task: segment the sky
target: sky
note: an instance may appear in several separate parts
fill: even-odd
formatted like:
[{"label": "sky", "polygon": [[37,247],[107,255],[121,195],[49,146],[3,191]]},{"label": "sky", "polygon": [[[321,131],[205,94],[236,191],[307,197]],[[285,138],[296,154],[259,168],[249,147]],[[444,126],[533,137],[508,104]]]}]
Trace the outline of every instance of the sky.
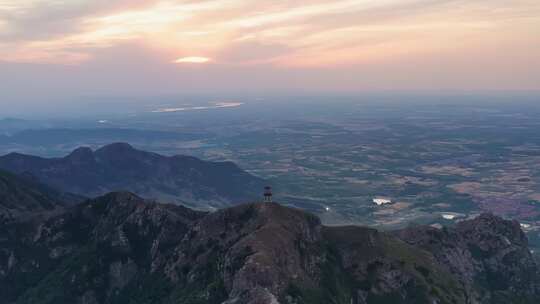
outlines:
[{"label": "sky", "polygon": [[171,94],[217,92],[328,92],[349,93],[369,91],[433,91],[446,90],[469,91],[540,91],[540,0],[227,0],[0,0],[0,103],[6,105],[18,101],[51,100],[78,96]]}]

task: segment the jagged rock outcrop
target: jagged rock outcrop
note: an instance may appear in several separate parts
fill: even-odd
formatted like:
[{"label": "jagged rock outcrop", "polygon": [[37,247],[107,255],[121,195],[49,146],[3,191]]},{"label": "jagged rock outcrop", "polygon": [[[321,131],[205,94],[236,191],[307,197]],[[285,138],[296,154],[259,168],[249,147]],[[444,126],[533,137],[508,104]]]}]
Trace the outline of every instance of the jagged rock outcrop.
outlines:
[{"label": "jagged rock outcrop", "polygon": [[136,149],[126,143],[114,143],[94,151],[86,147],[78,148],[65,157],[50,159],[14,153],[0,157],[0,168],[14,173],[31,175],[41,182],[61,191],[88,197],[94,197],[114,191],[130,191],[143,197],[157,199],[162,202],[173,203],[182,203],[199,208],[224,207],[239,202],[247,202],[258,197],[264,184],[262,180],[242,170],[232,162],[207,162],[194,157],[177,155],[169,157]]},{"label": "jagged rock outcrop", "polygon": [[122,290],[129,290],[140,280],[149,280],[158,266],[166,261],[191,225],[205,214],[179,206],[159,204],[144,200],[130,193],[113,193],[71,208],[62,214],[45,220],[33,226],[29,223],[18,223],[3,227],[0,238],[1,249],[9,251],[8,256],[0,254],[0,303],[68,303],[87,302],[108,303],[123,302],[118,297],[122,294]]},{"label": "jagged rock outcrop", "polygon": [[327,303],[359,304],[386,303],[492,303],[504,299],[506,303],[536,303],[540,293],[538,287],[538,267],[528,252],[526,240],[516,224],[488,215],[459,224],[456,228],[439,230],[421,227],[390,233],[363,227],[326,227],[313,215],[274,203],[241,205],[211,213],[197,212],[183,207],[146,201],[130,193],[121,192],[109,194],[70,208],[65,212],[36,223],[10,224],[0,232],[0,244],[4,251],[0,256],[0,303],[145,303],[308,304]]},{"label": "jagged rock outcrop", "polygon": [[489,214],[484,214],[475,219],[461,222],[453,228],[436,229],[429,227],[418,227],[410,228],[397,232],[396,235],[410,244],[428,251],[432,253],[440,265],[452,273],[467,291],[467,303],[533,303],[540,299],[540,287],[538,279],[538,268],[529,250],[527,239],[518,222],[505,220],[499,217]]}]

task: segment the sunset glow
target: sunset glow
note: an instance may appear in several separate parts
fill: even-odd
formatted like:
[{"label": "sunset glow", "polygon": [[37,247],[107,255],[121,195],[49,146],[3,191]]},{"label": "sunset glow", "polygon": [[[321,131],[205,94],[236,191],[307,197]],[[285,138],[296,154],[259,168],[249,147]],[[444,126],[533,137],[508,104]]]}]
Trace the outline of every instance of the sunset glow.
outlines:
[{"label": "sunset glow", "polygon": [[[400,88],[437,88],[443,80],[448,87],[493,88],[501,84],[493,79],[493,75],[518,74],[517,78],[504,77],[503,87],[509,89],[539,89],[538,73],[530,75],[531,67],[540,68],[540,0],[492,1],[481,0],[461,1],[385,0],[316,0],[294,1],[203,0],[197,1],[169,0],[108,1],[27,0],[3,0],[0,5],[0,64],[45,64],[77,66],[94,65],[97,60],[117,60],[106,56],[121,53],[120,49],[138,50],[146,55],[133,61],[149,60],[163,65],[212,63],[208,68],[268,69],[269,74],[284,79],[273,72],[291,69],[311,75],[310,69],[330,69],[338,75],[348,75],[351,81],[359,76],[368,77],[363,83],[355,84],[339,81],[327,84],[329,88],[388,88],[389,84],[375,70],[387,70],[390,65]],[[317,83],[321,81],[307,77],[305,83]],[[130,52],[126,52],[120,59],[132,58]],[[471,74],[468,80],[457,74]],[[437,82],[432,75],[440,75],[441,82]]]},{"label": "sunset glow", "polygon": [[206,63],[210,61],[210,59],[205,57],[200,57],[194,56],[192,57],[185,57],[175,60],[175,63]]}]

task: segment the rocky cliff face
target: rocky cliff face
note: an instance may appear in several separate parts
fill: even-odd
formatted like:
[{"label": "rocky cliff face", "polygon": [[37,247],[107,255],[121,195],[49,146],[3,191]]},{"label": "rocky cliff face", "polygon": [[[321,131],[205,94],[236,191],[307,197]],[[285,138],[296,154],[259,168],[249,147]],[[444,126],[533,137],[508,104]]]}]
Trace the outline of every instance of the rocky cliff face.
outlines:
[{"label": "rocky cliff face", "polygon": [[439,264],[457,278],[460,284],[466,290],[467,302],[472,303],[532,303],[540,301],[538,274],[538,268],[528,248],[528,241],[518,222],[507,221],[495,216],[485,214],[475,219],[458,223],[455,228],[441,230],[427,227],[416,227],[397,232],[396,235],[410,244],[431,252]]},{"label": "rocky cliff face", "polygon": [[153,280],[153,273],[163,260],[167,260],[190,227],[205,214],[178,206],[157,204],[143,200],[129,193],[114,193],[95,200],[91,200],[70,209],[60,215],[54,216],[37,223],[31,222],[12,223],[0,228],[0,303],[128,303],[129,298],[122,298],[123,293],[137,288],[137,284],[147,283],[151,293],[156,291],[150,285],[158,282]]},{"label": "rocky cliff face", "polygon": [[230,162],[207,162],[193,157],[183,156],[168,157],[135,149],[128,144],[118,143],[106,146],[94,151],[89,148],[80,148],[63,158],[48,159],[14,153],[0,157],[0,168],[18,174],[32,175],[41,182],[61,191],[91,197],[102,195],[112,191],[129,191],[144,197],[158,199],[163,202],[183,203],[202,208],[227,206],[234,202],[244,202],[257,198],[263,186],[263,181],[249,174]]},{"label": "rocky cliff face", "polygon": [[538,269],[527,248],[527,241],[516,224],[488,215],[459,224],[456,228],[439,230],[421,227],[390,233],[362,227],[324,227],[315,216],[276,204],[253,204],[241,205],[211,213],[197,212],[183,207],[146,201],[130,193],[112,193],[70,208],[61,214],[47,217],[41,221],[6,223],[0,228],[0,303],[224,303],[228,304],[319,303],[503,303],[537,303],[540,296]]}]

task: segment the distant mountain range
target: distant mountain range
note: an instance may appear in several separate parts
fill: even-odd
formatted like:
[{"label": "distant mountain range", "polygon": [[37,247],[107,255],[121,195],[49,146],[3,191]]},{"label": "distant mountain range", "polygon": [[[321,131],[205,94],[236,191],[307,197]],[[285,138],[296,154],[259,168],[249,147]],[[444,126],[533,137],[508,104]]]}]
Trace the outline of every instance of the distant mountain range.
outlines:
[{"label": "distant mountain range", "polygon": [[[368,304],[391,303],[419,304],[482,303],[488,304],[509,303],[537,303],[540,297],[539,268],[527,247],[527,241],[518,223],[487,215],[459,223],[456,228],[437,229],[428,227],[417,227],[390,233],[363,227],[326,227],[313,215],[272,203],[245,204],[209,213],[191,210],[181,206],[167,205],[146,201],[131,193],[119,192],[95,198],[34,221],[0,222],[0,303],[37,304],[79,303],[90,304],[149,304],[154,303],[211,304],[290,304],[294,303],[317,304]],[[16,197],[21,189],[9,187],[2,194]],[[32,194],[40,190],[25,189]]]},{"label": "distant mountain range", "polygon": [[130,191],[143,197],[157,199],[164,202],[182,203],[199,208],[224,207],[234,203],[251,201],[258,198],[264,185],[263,180],[247,173],[231,162],[209,162],[188,156],[176,156],[168,157],[153,153],[138,150],[125,143],[115,143],[101,148],[95,151],[85,147],[79,148],[63,158],[44,158],[16,153],[13,153],[0,157],[0,168],[16,174],[31,176],[38,181],[60,191],[88,197],[94,197],[113,191]]}]

